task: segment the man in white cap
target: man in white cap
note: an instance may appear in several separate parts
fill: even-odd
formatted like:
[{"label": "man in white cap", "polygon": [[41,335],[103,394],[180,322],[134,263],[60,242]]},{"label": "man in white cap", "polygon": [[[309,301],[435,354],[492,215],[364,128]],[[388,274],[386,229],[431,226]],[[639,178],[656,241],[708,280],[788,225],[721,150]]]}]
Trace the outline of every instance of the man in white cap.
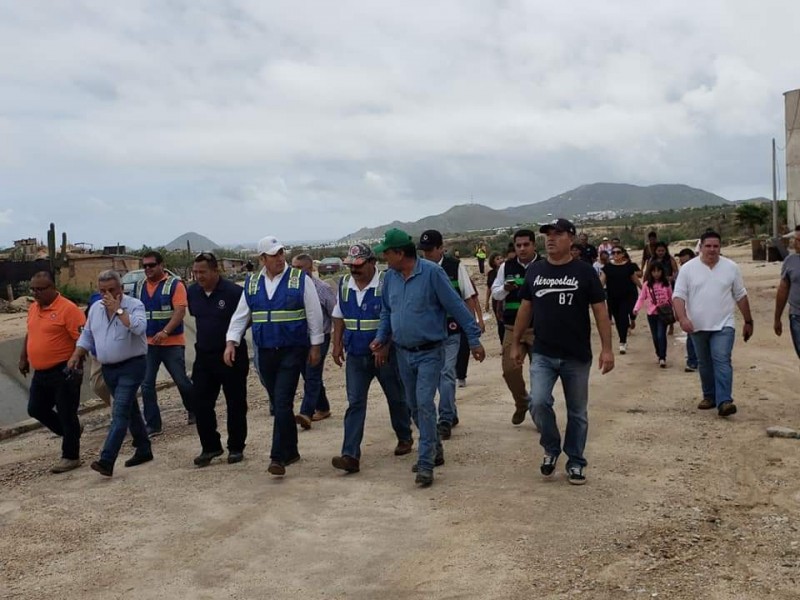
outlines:
[{"label": "man in white cap", "polygon": [[315,286],[308,276],[299,269],[290,267],[286,264],[284,246],[273,236],[267,236],[258,242],[259,261],[262,267],[259,272],[248,275],[244,283],[244,292],[228,327],[224,360],[230,367],[236,359],[236,348],[241,341],[250,319],[252,323],[253,342],[258,348],[259,371],[264,380],[270,401],[275,407],[273,436],[268,473],[278,476],[285,476],[285,467],[300,460],[297,444],[297,430],[293,408],[294,398],[299,380],[306,364],[315,365],[320,361],[320,345],[324,340],[322,311]]}]

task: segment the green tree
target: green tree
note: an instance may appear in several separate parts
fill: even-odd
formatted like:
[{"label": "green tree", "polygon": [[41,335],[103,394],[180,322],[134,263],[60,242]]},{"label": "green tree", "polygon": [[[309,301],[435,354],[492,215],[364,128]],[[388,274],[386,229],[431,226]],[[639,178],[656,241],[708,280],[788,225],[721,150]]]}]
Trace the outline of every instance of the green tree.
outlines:
[{"label": "green tree", "polygon": [[764,225],[770,217],[770,210],[761,204],[747,203],[736,208],[735,215],[736,222],[742,226],[752,235],[754,235],[756,227],[760,225]]}]

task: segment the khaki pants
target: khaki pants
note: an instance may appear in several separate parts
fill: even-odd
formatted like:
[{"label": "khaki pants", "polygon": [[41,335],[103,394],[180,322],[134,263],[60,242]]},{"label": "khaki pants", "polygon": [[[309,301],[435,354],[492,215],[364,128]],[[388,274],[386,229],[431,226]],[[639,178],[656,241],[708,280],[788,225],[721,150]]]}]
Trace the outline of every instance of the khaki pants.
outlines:
[{"label": "khaki pants", "polygon": [[87,356],[87,361],[89,365],[89,379],[92,391],[99,398],[109,407],[111,403],[111,396],[102,374],[102,365],[91,354]]},{"label": "khaki pants", "polygon": [[[515,405],[517,411],[527,411],[529,408],[529,398],[523,374],[523,367],[511,359],[511,352],[513,341],[513,326],[506,325],[502,348],[502,365],[503,377],[509,390],[510,390],[514,399]],[[523,335],[521,342],[522,348],[526,355],[530,356],[533,342],[533,333],[532,328],[528,328]]]}]

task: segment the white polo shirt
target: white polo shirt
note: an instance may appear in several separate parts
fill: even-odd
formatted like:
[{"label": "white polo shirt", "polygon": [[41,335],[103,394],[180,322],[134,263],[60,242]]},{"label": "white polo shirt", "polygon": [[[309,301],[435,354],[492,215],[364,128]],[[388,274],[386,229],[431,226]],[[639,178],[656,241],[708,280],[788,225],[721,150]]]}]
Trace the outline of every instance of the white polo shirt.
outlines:
[{"label": "white polo shirt", "polygon": [[684,299],[686,306],[687,316],[692,321],[695,331],[719,331],[725,327],[735,327],[734,314],[736,303],[747,295],[740,270],[737,264],[731,260],[721,256],[718,263],[712,268],[703,263],[700,257],[693,258],[680,268],[672,297]]}]

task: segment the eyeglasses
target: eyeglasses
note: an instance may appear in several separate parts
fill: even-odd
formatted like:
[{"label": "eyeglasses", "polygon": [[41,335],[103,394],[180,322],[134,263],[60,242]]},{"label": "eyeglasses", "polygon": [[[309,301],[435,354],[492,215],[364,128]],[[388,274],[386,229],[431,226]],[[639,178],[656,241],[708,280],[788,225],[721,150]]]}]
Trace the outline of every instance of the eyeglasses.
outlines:
[{"label": "eyeglasses", "polygon": [[620,251],[618,250],[615,250],[611,251],[611,254],[624,254]]},{"label": "eyeglasses", "polygon": [[159,264],[157,263],[143,263],[142,265],[144,269],[153,268],[157,266]]}]

